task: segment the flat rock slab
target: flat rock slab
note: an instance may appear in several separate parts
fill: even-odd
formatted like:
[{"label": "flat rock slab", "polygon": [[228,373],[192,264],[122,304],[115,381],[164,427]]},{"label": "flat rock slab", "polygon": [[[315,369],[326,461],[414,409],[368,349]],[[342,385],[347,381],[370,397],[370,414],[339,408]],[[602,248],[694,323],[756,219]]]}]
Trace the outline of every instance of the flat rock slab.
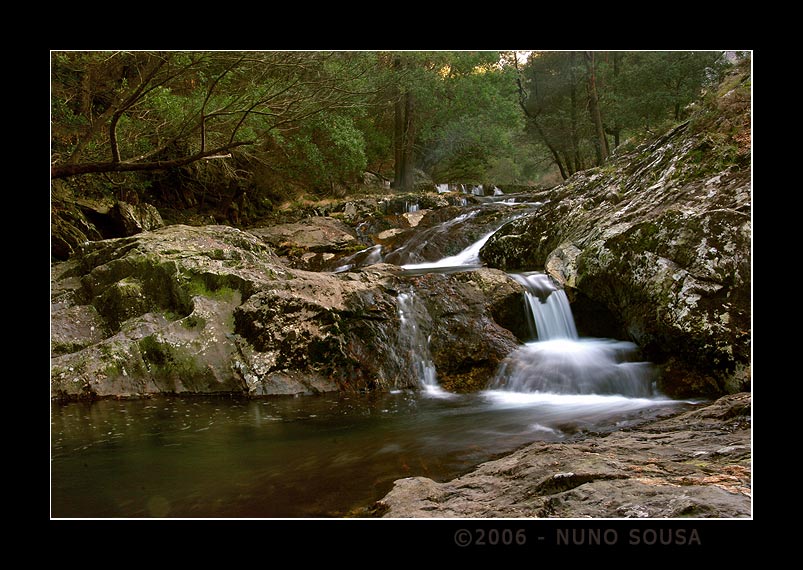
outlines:
[{"label": "flat rock slab", "polygon": [[374,511],[386,518],[502,517],[517,518],[735,518],[751,516],[751,394],[739,393],[684,413],[600,436],[589,436],[570,442],[537,442],[501,459],[482,464],[476,470],[454,480],[440,483],[424,477],[412,477],[398,480],[389,494],[374,505]]}]

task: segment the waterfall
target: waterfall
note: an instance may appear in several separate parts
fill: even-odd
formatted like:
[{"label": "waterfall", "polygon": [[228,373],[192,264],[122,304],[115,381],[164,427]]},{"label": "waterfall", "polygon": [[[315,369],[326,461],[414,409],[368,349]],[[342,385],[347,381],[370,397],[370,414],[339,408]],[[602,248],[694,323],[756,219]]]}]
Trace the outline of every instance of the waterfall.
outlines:
[{"label": "waterfall", "polygon": [[450,232],[455,225],[460,224],[469,219],[477,215],[478,211],[474,210],[460,215],[446,222],[425,229],[421,231],[399,248],[395,249],[385,256],[385,261],[389,263],[394,263],[398,265],[404,265],[405,262],[417,262],[425,256],[421,253],[427,246],[429,241],[441,235]]},{"label": "waterfall", "polygon": [[397,305],[400,321],[399,340],[402,350],[406,354],[414,375],[417,379],[421,388],[428,394],[436,396],[446,396],[450,394],[443,391],[438,384],[436,370],[429,347],[429,339],[421,330],[418,322],[417,313],[423,309],[412,291],[408,292],[400,292],[397,297]]},{"label": "waterfall", "polygon": [[548,275],[541,273],[510,274],[525,287],[525,299],[533,337],[538,339],[526,343],[505,358],[490,385],[491,390],[517,394],[614,395],[630,398],[651,398],[658,395],[655,390],[652,364],[637,361],[637,347],[634,343],[610,339],[579,338],[569,303],[564,291]]},{"label": "waterfall", "polygon": [[449,184],[437,184],[436,187],[438,192],[441,193],[446,193],[450,191],[449,186]]},{"label": "waterfall", "polygon": [[578,336],[569,302],[564,290],[559,288],[546,273],[530,272],[519,274],[512,274],[510,276],[525,287],[525,302],[529,310],[528,317],[532,337],[543,341],[563,338],[576,340]]}]

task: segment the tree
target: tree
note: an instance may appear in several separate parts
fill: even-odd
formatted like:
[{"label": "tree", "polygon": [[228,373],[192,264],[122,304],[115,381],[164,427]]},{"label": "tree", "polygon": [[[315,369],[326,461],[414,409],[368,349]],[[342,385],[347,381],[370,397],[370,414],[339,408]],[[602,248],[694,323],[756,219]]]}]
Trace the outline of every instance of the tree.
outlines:
[{"label": "tree", "polygon": [[595,54],[591,51],[584,52],[587,75],[588,108],[595,131],[596,136],[595,141],[595,145],[597,157],[597,165],[601,165],[608,157],[610,153],[609,147],[603,123],[597,87],[597,75],[595,59]]},{"label": "tree", "polygon": [[581,102],[578,96],[581,87],[580,79],[585,73],[579,69],[575,52],[533,52],[525,65],[521,65],[516,54],[512,54],[512,61],[517,73],[517,83],[519,104],[528,121],[528,126],[548,149],[564,180],[583,167],[585,161],[581,147],[581,141],[586,137],[581,131],[584,126],[578,120]]},{"label": "tree", "polygon": [[619,146],[621,138],[627,134],[635,135],[682,120],[689,104],[700,98],[706,86],[713,84],[720,76],[724,63],[722,52],[587,52],[533,52],[525,64],[521,64],[515,54],[508,56],[517,71],[517,83],[520,105],[532,135],[544,144],[564,180],[589,164],[602,165],[611,152],[608,135],[613,136],[614,147]]},{"label": "tree", "polygon": [[487,173],[498,158],[514,155],[514,141],[524,124],[517,102],[512,68],[502,65],[499,52],[455,52],[437,70],[434,94],[429,105],[430,111],[422,127],[420,138],[420,166],[436,180],[478,183],[488,180]]},{"label": "tree", "polygon": [[722,51],[664,51],[660,52],[612,52],[603,54],[603,60],[600,65],[606,86],[606,96],[602,102],[603,114],[609,122],[605,127],[617,134],[626,131],[634,134],[653,131],[685,119],[687,107],[693,102],[699,100],[704,90],[718,82],[728,65]]},{"label": "tree", "polygon": [[51,178],[59,178],[94,173],[149,171],[183,166],[200,160],[227,156],[232,150],[247,146],[256,147],[271,136],[294,130],[305,120],[321,113],[353,108],[364,104],[366,76],[372,64],[359,54],[332,52],[53,52],[51,62],[52,106],[52,145]]},{"label": "tree", "polygon": [[414,118],[414,95],[409,84],[405,85],[404,78],[406,72],[412,64],[409,57],[401,54],[396,54],[393,58],[393,69],[396,74],[398,81],[395,93],[394,110],[394,179],[391,187],[399,190],[408,191],[412,190],[414,179],[414,148],[416,137]]}]

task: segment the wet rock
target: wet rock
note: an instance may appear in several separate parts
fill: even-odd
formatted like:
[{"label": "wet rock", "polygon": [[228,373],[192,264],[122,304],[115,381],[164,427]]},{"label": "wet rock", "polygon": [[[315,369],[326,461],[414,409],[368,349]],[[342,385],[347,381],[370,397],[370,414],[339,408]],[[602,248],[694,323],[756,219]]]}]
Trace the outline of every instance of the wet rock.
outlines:
[{"label": "wet rock", "polygon": [[272,283],[253,295],[234,311],[234,329],[240,339],[241,352],[248,367],[259,372],[249,390],[256,393],[264,392],[264,384],[258,377],[288,371],[305,374],[326,384],[330,390],[384,389],[417,386],[417,380],[410,372],[405,354],[400,354],[399,329],[393,274],[380,271],[366,271],[340,276],[325,273],[295,272],[292,279]]},{"label": "wet rock", "polygon": [[117,226],[116,236],[130,236],[145,231],[149,231],[157,229],[165,225],[159,212],[153,205],[141,202],[134,204],[122,201],[118,201],[112,209],[110,213],[112,223]]},{"label": "wet rock", "polygon": [[[485,388],[501,361],[518,346],[518,341],[510,331],[495,320],[493,316],[495,307],[497,313],[502,311],[501,306],[510,301],[511,295],[521,297],[521,292],[507,282],[509,278],[490,271],[485,271],[471,278],[465,274],[449,275],[434,273],[409,278],[416,296],[426,307],[426,313],[419,323],[420,328],[429,339],[429,347],[440,385],[449,391],[460,392],[474,391]],[[503,283],[508,289],[499,288],[494,295],[488,295],[487,290],[492,282]]]},{"label": "wet rock", "polygon": [[415,229],[408,230],[404,233],[384,234],[388,238],[381,241],[387,252],[384,258],[386,262],[399,265],[412,264],[434,261],[457,254],[490,232],[495,230],[517,213],[517,208],[509,205],[473,207],[468,208],[449,206],[429,211],[423,216]]},{"label": "wet rock", "polygon": [[69,353],[64,342],[51,362],[51,396],[65,399],[140,395],[160,392],[179,393],[244,392],[243,376],[234,365],[237,355],[236,345],[230,337],[233,332],[233,310],[263,282],[276,278],[284,269],[275,262],[266,246],[255,237],[235,229],[221,226],[194,228],[186,226],[170,226],[154,232],[144,232],[136,236],[87,243],[69,264],[54,267],[55,285],[52,289],[53,322],[63,323],[75,313],[95,316],[95,329],[104,331],[99,335],[75,334],[81,342],[74,342]]},{"label": "wet rock", "polygon": [[102,340],[111,334],[108,324],[92,304],[82,304],[80,272],[76,262],[72,260],[54,265],[51,271],[51,357],[78,351]]},{"label": "wet rock", "polygon": [[526,305],[523,286],[513,279],[504,271],[488,268],[482,268],[477,270],[455,274],[455,279],[459,281],[469,283],[480,292],[488,312],[495,322],[513,333],[517,339],[523,342],[531,340],[531,334],[527,316],[529,309]]},{"label": "wet rock", "polygon": [[609,518],[667,518],[690,517],[713,518],[745,518],[751,516],[750,394],[743,393],[723,397],[715,402],[666,418],[656,420],[601,436],[579,436],[567,442],[537,442],[501,459],[482,464],[475,470],[452,481],[438,483],[422,476],[396,480],[394,487],[374,508],[385,517],[398,518],[410,517]]}]

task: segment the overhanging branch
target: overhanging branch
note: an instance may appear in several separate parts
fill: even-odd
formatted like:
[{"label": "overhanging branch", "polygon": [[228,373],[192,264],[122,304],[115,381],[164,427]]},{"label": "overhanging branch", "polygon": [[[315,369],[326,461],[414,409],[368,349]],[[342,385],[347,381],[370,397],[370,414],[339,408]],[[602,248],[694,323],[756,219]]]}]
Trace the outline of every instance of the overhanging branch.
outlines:
[{"label": "overhanging branch", "polygon": [[205,158],[219,158],[228,151],[239,146],[254,144],[254,141],[242,141],[233,143],[217,148],[172,160],[148,162],[100,162],[56,165],[51,167],[51,179],[59,179],[71,176],[95,173],[118,172],[149,171],[160,170],[184,166]]}]

